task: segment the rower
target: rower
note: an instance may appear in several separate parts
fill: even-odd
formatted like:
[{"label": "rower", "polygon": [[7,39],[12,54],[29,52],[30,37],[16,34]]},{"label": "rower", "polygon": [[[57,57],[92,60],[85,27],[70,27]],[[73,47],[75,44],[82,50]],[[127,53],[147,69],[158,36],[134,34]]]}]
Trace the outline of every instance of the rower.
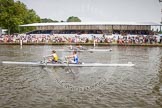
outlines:
[{"label": "rower", "polygon": [[57,63],[58,61],[58,57],[55,50],[53,50],[51,55],[44,57],[46,58],[47,57],[51,57],[53,58],[49,58],[48,61],[48,62]]},{"label": "rower", "polygon": [[83,48],[83,46],[79,45],[75,47],[79,48],[81,51]]},{"label": "rower", "polygon": [[67,47],[71,50],[78,50],[78,48],[71,45]]},{"label": "rower", "polygon": [[77,56],[77,51],[73,51],[73,54],[69,56],[67,56],[64,58],[70,59],[72,59],[68,62],[74,64],[78,64],[79,63],[78,54]]},{"label": "rower", "polygon": [[80,45],[77,45],[79,46],[75,46],[80,50],[86,50],[88,49]]}]

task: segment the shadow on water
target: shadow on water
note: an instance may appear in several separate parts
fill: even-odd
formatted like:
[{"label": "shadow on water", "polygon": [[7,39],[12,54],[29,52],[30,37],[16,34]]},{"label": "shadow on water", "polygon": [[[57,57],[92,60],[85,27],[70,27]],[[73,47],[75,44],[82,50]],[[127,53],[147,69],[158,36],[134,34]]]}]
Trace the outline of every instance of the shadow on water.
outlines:
[{"label": "shadow on water", "polygon": [[[73,81],[77,79],[79,76],[79,72],[78,68],[76,68],[68,69],[71,67],[65,67],[58,69],[60,68],[54,68],[56,67],[51,68],[51,69],[46,67],[42,67],[42,71],[43,70],[48,73],[49,77],[51,77],[51,78],[56,80],[56,81],[61,79],[65,79],[66,76],[66,79]],[[63,76],[63,78],[60,77]]]}]

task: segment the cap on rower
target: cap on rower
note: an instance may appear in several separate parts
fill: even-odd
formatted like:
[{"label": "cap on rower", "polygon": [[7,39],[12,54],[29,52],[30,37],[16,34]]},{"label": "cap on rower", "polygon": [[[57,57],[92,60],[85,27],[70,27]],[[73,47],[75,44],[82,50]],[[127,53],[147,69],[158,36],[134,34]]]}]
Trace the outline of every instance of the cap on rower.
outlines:
[{"label": "cap on rower", "polygon": [[56,51],[54,50],[51,52],[56,53]]}]

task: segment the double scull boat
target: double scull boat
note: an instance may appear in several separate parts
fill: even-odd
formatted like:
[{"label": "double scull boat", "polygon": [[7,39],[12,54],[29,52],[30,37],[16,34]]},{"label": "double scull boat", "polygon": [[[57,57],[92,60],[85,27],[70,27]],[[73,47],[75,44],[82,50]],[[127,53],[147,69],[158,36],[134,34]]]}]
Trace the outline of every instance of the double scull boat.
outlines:
[{"label": "double scull boat", "polygon": [[130,62],[129,62],[125,64],[110,63],[84,63],[76,64],[62,63],[54,63],[56,64],[50,63],[36,62],[22,62],[8,61],[1,61],[1,62],[2,65],[7,64],[18,65],[22,65],[37,66],[41,66],[56,67],[68,67],[66,66],[71,67],[130,67],[136,65],[134,64]]},{"label": "double scull boat", "polygon": [[54,49],[57,51],[71,52],[75,51],[74,50],[78,52],[109,52],[113,50],[111,49],[89,49],[85,50],[79,49],[71,49],[73,50],[69,49],[65,50],[67,49]]}]

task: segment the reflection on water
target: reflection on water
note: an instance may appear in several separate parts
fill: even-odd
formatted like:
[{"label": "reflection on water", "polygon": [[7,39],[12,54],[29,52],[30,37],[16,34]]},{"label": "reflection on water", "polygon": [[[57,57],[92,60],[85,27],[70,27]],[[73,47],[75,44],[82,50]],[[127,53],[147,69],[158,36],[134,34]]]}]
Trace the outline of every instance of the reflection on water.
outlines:
[{"label": "reflection on water", "polygon": [[162,57],[161,59],[161,63],[159,67],[160,69],[159,68],[158,81],[157,83],[154,87],[152,92],[155,96],[156,95],[157,98],[156,103],[160,106],[162,106]]},{"label": "reflection on water", "polygon": [[[63,68],[35,67],[26,66],[0,65],[0,107],[25,108],[23,107],[32,108],[58,108],[56,107],[77,108],[79,107],[84,108],[106,108],[110,107],[127,108],[133,107],[146,108],[162,108],[162,53],[162,48],[158,47],[127,47],[123,46],[119,47],[114,46],[110,48],[114,50],[111,52],[102,52],[90,53],[86,52],[82,53],[78,53],[81,61],[88,62],[116,63],[126,63],[131,61],[136,64],[135,67],[93,67],[71,68],[67,67]],[[44,55],[48,55],[53,49],[61,48],[65,46],[22,46],[22,48],[19,46],[2,45],[4,46],[0,46],[0,60],[2,61],[6,60],[13,61],[40,61]],[[59,57],[64,59],[64,56],[69,55],[69,52],[58,52]],[[109,48],[107,47],[101,47],[104,48]]]}]

